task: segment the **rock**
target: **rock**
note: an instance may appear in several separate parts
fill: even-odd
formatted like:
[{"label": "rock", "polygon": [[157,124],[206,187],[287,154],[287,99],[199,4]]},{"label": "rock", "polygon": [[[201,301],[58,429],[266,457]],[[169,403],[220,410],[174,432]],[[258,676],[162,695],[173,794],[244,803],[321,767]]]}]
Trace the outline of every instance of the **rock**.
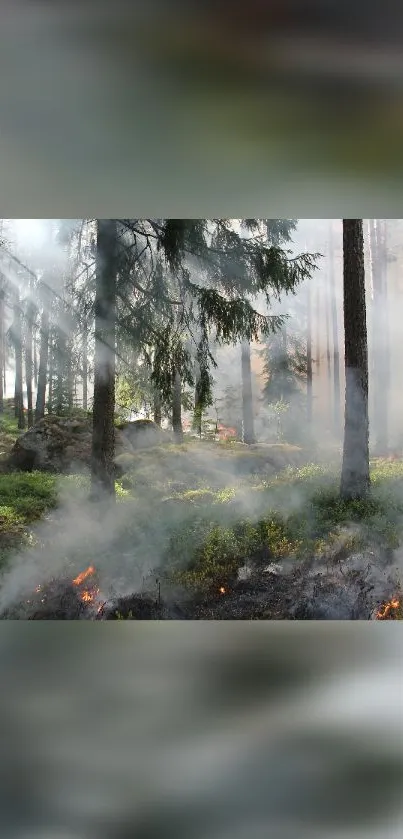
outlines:
[{"label": "rock", "polygon": [[[73,467],[89,467],[91,462],[92,436],[92,419],[76,419],[46,415],[16,440],[7,462],[7,468],[30,472],[36,469],[56,473],[69,471]],[[121,432],[116,431],[116,451],[117,455],[132,448],[129,441]]]},{"label": "rock", "polygon": [[[89,468],[91,461],[92,437],[92,418],[80,419],[47,415],[18,438],[12,449],[6,465],[6,469],[15,469],[28,472],[38,469],[54,473],[65,472],[80,465]],[[123,423],[116,429],[115,448],[116,459],[124,455],[133,457],[136,449],[154,446],[170,440],[169,435],[150,420],[138,420],[133,422]],[[116,473],[120,474],[119,466]]]},{"label": "rock", "polygon": [[161,444],[165,442],[170,442],[171,436],[163,430],[155,423],[152,420],[142,419],[119,424],[118,430],[134,449],[146,448]]}]

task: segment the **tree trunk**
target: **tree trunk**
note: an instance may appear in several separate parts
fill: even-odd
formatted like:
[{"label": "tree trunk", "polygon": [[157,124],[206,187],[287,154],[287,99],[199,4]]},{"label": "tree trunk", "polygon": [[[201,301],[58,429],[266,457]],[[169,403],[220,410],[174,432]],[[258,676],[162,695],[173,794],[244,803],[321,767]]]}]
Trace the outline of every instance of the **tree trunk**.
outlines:
[{"label": "tree trunk", "polygon": [[72,351],[73,349],[71,340],[66,343],[66,362],[67,374],[66,378],[67,398],[67,406],[69,414],[73,411],[74,403],[74,383],[73,362]]},{"label": "tree trunk", "polygon": [[311,299],[311,290],[310,281],[308,281],[307,288],[307,421],[310,426],[312,422],[313,395],[312,391],[313,387],[312,360],[312,322]]},{"label": "tree trunk", "polygon": [[247,341],[242,341],[241,346],[241,361],[242,383],[242,406],[243,428],[243,442],[247,444],[254,444],[256,441],[254,430],[253,405],[252,386],[251,359],[250,343]]},{"label": "tree trunk", "polygon": [[114,462],[115,440],[114,414],[115,408],[115,352],[116,330],[116,292],[117,270],[117,224],[115,219],[97,219],[96,291],[95,296],[95,344],[92,454],[92,499],[98,500],[107,493],[111,500],[115,500]]},{"label": "tree trunk", "polygon": [[33,400],[32,393],[33,363],[32,348],[33,340],[33,328],[34,308],[32,303],[28,303],[27,309],[26,324],[25,360],[26,385],[27,393],[27,423],[29,429],[33,424]]},{"label": "tree trunk", "polygon": [[45,305],[41,317],[41,325],[40,330],[41,336],[39,362],[36,406],[35,417],[36,421],[44,417],[45,411],[46,388],[49,348],[49,313]]},{"label": "tree trunk", "polygon": [[180,374],[177,370],[174,375],[172,399],[172,425],[174,438],[175,442],[179,444],[183,442],[182,411],[182,397],[181,378]]},{"label": "tree trunk", "polygon": [[18,429],[25,429],[24,401],[23,400],[23,364],[22,341],[22,335],[21,312],[19,294],[17,289],[14,304],[14,324],[13,331],[15,354],[15,409],[18,420]]},{"label": "tree trunk", "polygon": [[377,454],[386,456],[388,449],[388,408],[390,365],[389,352],[389,329],[387,304],[387,261],[386,224],[385,220],[376,220],[370,219],[370,234],[372,262],[372,323],[371,336],[372,350],[371,354],[373,379],[373,413],[375,450]]},{"label": "tree trunk", "polygon": [[153,398],[153,417],[154,421],[157,425],[161,427],[162,419],[162,406],[160,393],[158,389],[154,387]]},{"label": "tree trunk", "polygon": [[55,396],[55,411],[58,416],[63,415],[64,401],[64,380],[66,356],[66,337],[62,328],[59,325],[56,329],[56,344],[55,348],[56,352],[56,369]]},{"label": "tree trunk", "polygon": [[332,219],[329,224],[329,268],[330,290],[330,300],[333,341],[333,419],[335,436],[339,437],[341,432],[341,399],[340,376],[340,357],[336,295],[335,272],[334,238],[333,223]]},{"label": "tree trunk", "polygon": [[316,291],[316,354],[316,365],[319,374],[320,363],[321,359],[321,352],[320,329],[321,301],[320,294],[320,288],[318,287]]},{"label": "tree trunk", "polygon": [[49,365],[48,388],[48,413],[52,414],[53,410],[54,390],[54,335],[53,330],[49,324]]},{"label": "tree trunk", "polygon": [[88,409],[88,323],[86,318],[83,325],[82,344],[82,359],[83,357],[82,366],[82,405],[84,410],[87,411]]},{"label": "tree trunk", "polygon": [[194,408],[193,427],[201,440],[202,434],[202,425],[203,407],[201,398],[200,393],[200,377],[199,373],[196,374],[195,395]]},{"label": "tree trunk", "polygon": [[35,331],[33,341],[33,378],[36,389],[38,385],[38,359],[37,346],[37,342],[36,329]]},{"label": "tree trunk", "polygon": [[326,350],[327,370],[328,392],[329,423],[330,428],[331,427],[332,421],[331,409],[332,387],[331,357],[330,347],[331,345],[330,334],[330,302],[329,285],[327,281],[325,291],[325,306],[326,328]]},{"label": "tree trunk", "polygon": [[0,274],[0,413],[4,413],[4,390],[3,371],[5,367],[5,343],[4,339],[5,331],[5,298],[4,277]]},{"label": "tree trunk", "polygon": [[346,382],[345,401],[345,422],[343,456],[341,480],[341,496],[345,499],[360,499],[366,496],[370,487],[369,464],[368,380],[368,358],[366,316],[363,226],[362,219],[343,219],[343,273],[344,307],[345,363]]}]

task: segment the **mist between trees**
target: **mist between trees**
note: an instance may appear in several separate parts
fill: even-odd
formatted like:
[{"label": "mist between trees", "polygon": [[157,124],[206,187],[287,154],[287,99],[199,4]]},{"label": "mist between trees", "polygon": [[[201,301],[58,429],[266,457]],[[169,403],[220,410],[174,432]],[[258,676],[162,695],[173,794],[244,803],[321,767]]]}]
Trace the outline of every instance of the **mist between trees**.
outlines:
[{"label": "mist between trees", "polygon": [[[59,485],[59,558],[52,557],[52,573],[91,536],[95,514],[99,523],[96,552],[126,527],[132,489],[136,498],[128,516],[144,522],[144,503],[156,509],[153,527],[135,531],[138,577],[158,563],[171,536],[169,525],[186,525],[187,514],[170,513],[166,522],[158,504],[170,491],[235,492],[249,468],[248,480],[270,464],[273,472],[305,462],[328,463],[339,473],[339,497],[345,501],[365,501],[370,493],[370,456],[386,457],[401,450],[401,408],[398,381],[399,304],[398,276],[402,220],[262,219],[97,219],[3,220],[1,229],[0,266],[0,407],[4,425],[17,423],[20,443],[25,432],[52,417],[81,420],[93,432],[87,460],[73,452],[68,472],[79,475],[79,510],[72,511],[73,496]],[[160,445],[147,452],[143,447],[117,455],[116,435],[127,432],[139,417],[149,421],[142,429],[161,429]],[[235,515],[261,516],[264,507],[243,490]],[[130,551],[119,562],[125,582],[135,574]],[[47,560],[41,549],[35,553],[34,574],[44,573]],[[42,471],[36,453],[26,471]],[[294,507],[303,508],[307,496],[294,494]],[[190,483],[183,479],[187,468],[193,474]],[[10,463],[3,451],[4,472]],[[74,516],[74,532],[66,524]]]}]

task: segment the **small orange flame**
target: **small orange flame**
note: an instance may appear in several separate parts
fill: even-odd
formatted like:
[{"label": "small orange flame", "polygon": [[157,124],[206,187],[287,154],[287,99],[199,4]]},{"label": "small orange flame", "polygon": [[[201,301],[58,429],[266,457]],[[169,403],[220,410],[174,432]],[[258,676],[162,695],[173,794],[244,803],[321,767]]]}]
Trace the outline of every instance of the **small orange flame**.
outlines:
[{"label": "small orange flame", "polygon": [[391,610],[399,608],[400,602],[397,598],[393,598],[387,603],[382,606],[377,613],[377,620],[387,619],[391,611]]},{"label": "small orange flame", "polygon": [[225,587],[220,587],[219,592],[221,592],[219,593],[223,595],[227,592],[226,591]]},{"label": "small orange flame", "polygon": [[93,566],[89,566],[86,570],[82,572],[74,579],[73,580],[73,584],[78,585],[79,585],[89,576],[94,573],[94,569]]}]

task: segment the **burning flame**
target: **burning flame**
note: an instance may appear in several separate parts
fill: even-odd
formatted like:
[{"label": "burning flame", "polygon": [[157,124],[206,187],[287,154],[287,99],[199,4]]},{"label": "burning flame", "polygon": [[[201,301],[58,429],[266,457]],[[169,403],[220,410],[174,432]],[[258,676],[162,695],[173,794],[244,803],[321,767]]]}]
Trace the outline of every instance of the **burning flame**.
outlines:
[{"label": "burning flame", "polygon": [[[86,570],[80,573],[77,577],[73,579],[73,584],[78,586],[82,584],[88,577],[94,574],[95,570],[93,566],[89,566]],[[99,588],[90,589],[83,590],[80,596],[83,602],[93,602],[99,593]]]},{"label": "burning flame", "polygon": [[226,592],[226,591],[225,587],[220,587],[219,590],[220,594],[224,595]]},{"label": "burning flame", "polygon": [[401,602],[396,598],[394,598],[382,606],[377,613],[376,619],[380,620],[387,619],[391,611],[398,608]]},{"label": "burning flame", "polygon": [[73,581],[74,585],[79,585],[92,574],[94,573],[94,568],[93,566],[89,566],[86,570],[80,573]]}]

